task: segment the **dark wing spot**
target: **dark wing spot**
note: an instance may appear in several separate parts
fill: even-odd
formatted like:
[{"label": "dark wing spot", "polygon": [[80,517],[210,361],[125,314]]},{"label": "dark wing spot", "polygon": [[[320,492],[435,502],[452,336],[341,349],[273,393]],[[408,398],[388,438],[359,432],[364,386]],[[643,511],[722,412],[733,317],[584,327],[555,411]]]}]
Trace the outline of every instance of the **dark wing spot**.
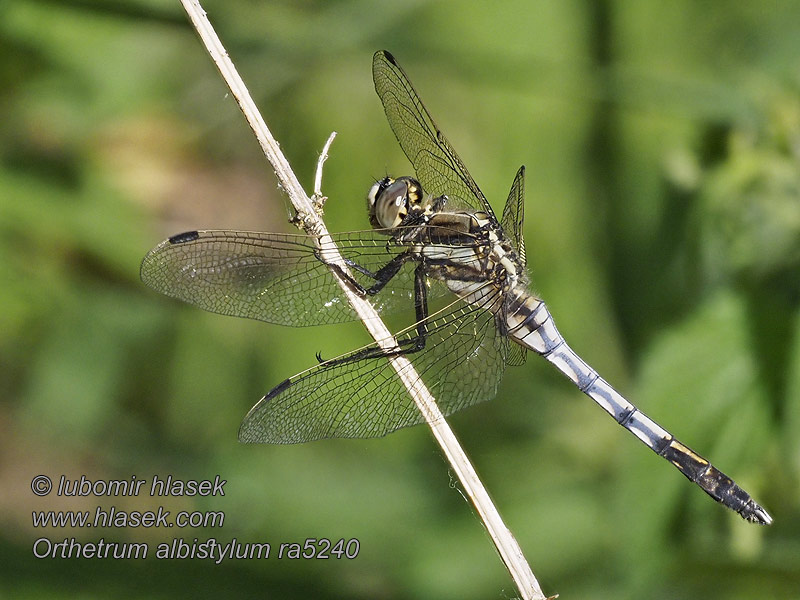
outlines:
[{"label": "dark wing spot", "polygon": [[386,58],[388,61],[394,65],[399,67],[399,66],[395,58],[389,51],[383,50],[384,51],[380,51]]},{"label": "dark wing spot", "polygon": [[288,388],[292,384],[291,379],[286,379],[279,384],[267,393],[264,399],[267,400],[273,398]]},{"label": "dark wing spot", "polygon": [[200,237],[198,231],[189,231],[172,236],[168,239],[169,243],[173,244],[177,244],[184,243],[196,240]]}]

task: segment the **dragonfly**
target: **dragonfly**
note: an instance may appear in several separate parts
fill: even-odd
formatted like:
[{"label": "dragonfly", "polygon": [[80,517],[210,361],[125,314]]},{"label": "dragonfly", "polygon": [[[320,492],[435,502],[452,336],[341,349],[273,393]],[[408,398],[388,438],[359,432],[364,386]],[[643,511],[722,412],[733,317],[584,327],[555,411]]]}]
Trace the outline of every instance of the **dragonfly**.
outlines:
[{"label": "dragonfly", "polygon": [[390,52],[380,51],[373,56],[373,82],[393,132],[417,176],[386,177],[373,183],[366,197],[371,230],[332,234],[329,242],[340,250],[347,268],[326,264],[317,241],[311,235],[209,230],[184,232],[161,242],[145,256],[140,270],[143,282],[159,292],[216,313],[293,326],[309,326],[350,321],[357,317],[335,277],[344,278],[349,288],[370,301],[380,313],[414,309],[414,323],[396,333],[394,350],[375,343],[329,360],[324,360],[275,386],[246,414],[238,433],[244,443],[301,443],[319,439],[379,437],[424,420],[386,357],[394,353],[406,356],[435,398],[444,417],[495,396],[506,365],[520,366],[530,350],[545,358],[616,421],[714,499],[752,523],[769,524],[772,517],[735,482],[630,403],[567,345],[543,300],[530,291],[523,235],[525,167],[518,169],[499,219],[449,141],[440,131],[404,71]]}]

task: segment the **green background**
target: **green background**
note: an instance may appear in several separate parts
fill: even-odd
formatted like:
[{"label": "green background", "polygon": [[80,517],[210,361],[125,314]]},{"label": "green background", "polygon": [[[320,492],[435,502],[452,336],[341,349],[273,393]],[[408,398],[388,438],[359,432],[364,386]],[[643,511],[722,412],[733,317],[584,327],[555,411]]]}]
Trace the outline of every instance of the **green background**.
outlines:
[{"label": "green background", "polygon": [[[298,175],[309,191],[317,155],[331,130],[339,132],[325,168],[326,219],[331,231],[368,228],[363,197],[374,178],[409,171],[372,88],[370,60],[377,48],[394,52],[496,210],[501,207],[517,166],[527,165],[526,241],[532,279],[570,345],[632,401],[742,484],[776,519],[769,529],[748,524],[719,506],[629,436],[543,360],[531,355],[525,367],[508,369],[497,398],[450,420],[547,593],[566,598],[799,598],[800,592],[800,73],[800,3],[603,1],[533,2],[261,2],[229,0],[204,6]],[[517,592],[425,427],[418,427],[375,440],[332,440],[287,447],[239,445],[235,436],[242,416],[271,386],[314,363],[315,351],[331,357],[368,341],[359,323],[295,330],[208,314],[158,295],[139,283],[138,266],[145,252],[166,236],[196,227],[288,231],[289,204],[177,1],[8,1],[0,8],[0,596],[19,598],[510,598]],[[145,560],[35,559],[31,545],[39,537],[167,543],[175,537],[279,543],[315,538],[358,538],[361,550],[356,560]],[[37,498],[29,486],[38,473],[58,477],[227,479],[224,498]],[[34,529],[31,510],[93,510],[97,505],[132,510],[223,510],[225,526],[213,529]]]}]

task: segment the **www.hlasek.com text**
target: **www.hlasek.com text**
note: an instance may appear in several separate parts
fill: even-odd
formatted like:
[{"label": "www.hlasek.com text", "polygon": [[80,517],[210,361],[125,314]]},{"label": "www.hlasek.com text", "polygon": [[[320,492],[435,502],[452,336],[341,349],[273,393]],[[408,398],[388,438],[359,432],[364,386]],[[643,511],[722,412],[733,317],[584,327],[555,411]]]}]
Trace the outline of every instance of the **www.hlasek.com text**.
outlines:
[{"label": "www.hlasek.com text", "polygon": [[108,527],[119,528],[167,528],[175,526],[179,528],[218,527],[224,526],[225,516],[224,511],[180,511],[173,518],[170,512],[160,505],[157,510],[137,511],[129,511],[118,509],[114,506],[104,509],[98,506],[94,510],[72,511],[32,511],[32,523],[34,528],[52,527],[61,528],[66,527],[81,528],[94,527],[104,528]]}]

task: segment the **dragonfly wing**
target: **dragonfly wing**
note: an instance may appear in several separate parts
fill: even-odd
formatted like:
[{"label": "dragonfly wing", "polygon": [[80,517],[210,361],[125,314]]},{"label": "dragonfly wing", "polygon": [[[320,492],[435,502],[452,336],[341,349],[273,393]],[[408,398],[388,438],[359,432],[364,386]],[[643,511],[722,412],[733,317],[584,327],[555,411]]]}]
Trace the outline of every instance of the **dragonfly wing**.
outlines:
[{"label": "dragonfly wing", "polygon": [[523,266],[526,264],[523,234],[524,208],[524,183],[525,167],[522,165],[516,174],[504,209],[501,221],[501,227],[513,245],[518,255]]},{"label": "dragonfly wing", "polygon": [[518,344],[512,343],[510,345],[508,354],[506,359],[507,364],[511,366],[520,366],[525,363],[527,356],[527,350]]},{"label": "dragonfly wing", "polygon": [[[228,231],[196,231],[172,237],[162,242],[146,255],[141,266],[141,277],[144,283],[162,293],[216,313],[260,320],[289,326],[306,326],[349,321],[357,318],[329,267],[317,258],[314,239],[307,235]],[[403,248],[387,246],[387,240],[370,231],[335,234],[332,239],[343,255],[374,273]],[[379,311],[413,307],[413,264],[404,266],[382,291],[370,299]],[[353,269],[352,276],[365,287],[370,287],[376,281]]]},{"label": "dragonfly wing", "polygon": [[[252,443],[297,443],[332,437],[351,438],[380,437],[400,428],[421,423],[423,419],[390,363],[384,358],[371,358],[349,361],[332,360],[333,365],[320,364],[285,381],[270,392],[252,408],[242,423],[239,434],[240,441]],[[427,320],[428,331],[424,349],[406,354],[425,383],[445,416],[495,396],[511,345],[507,337],[500,335],[495,325],[495,316],[488,309],[497,300],[495,291],[489,291],[482,306],[456,301]],[[413,326],[397,337],[400,344],[415,337],[416,332]],[[343,357],[357,357],[360,350]]]},{"label": "dragonfly wing", "polygon": [[407,76],[391,54],[385,51],[378,51],[373,58],[373,76],[375,88],[383,104],[388,122],[404,152],[413,166],[424,190],[436,197],[447,195],[454,204],[486,212],[494,218],[494,214],[488,202],[451,145],[436,125]]}]

